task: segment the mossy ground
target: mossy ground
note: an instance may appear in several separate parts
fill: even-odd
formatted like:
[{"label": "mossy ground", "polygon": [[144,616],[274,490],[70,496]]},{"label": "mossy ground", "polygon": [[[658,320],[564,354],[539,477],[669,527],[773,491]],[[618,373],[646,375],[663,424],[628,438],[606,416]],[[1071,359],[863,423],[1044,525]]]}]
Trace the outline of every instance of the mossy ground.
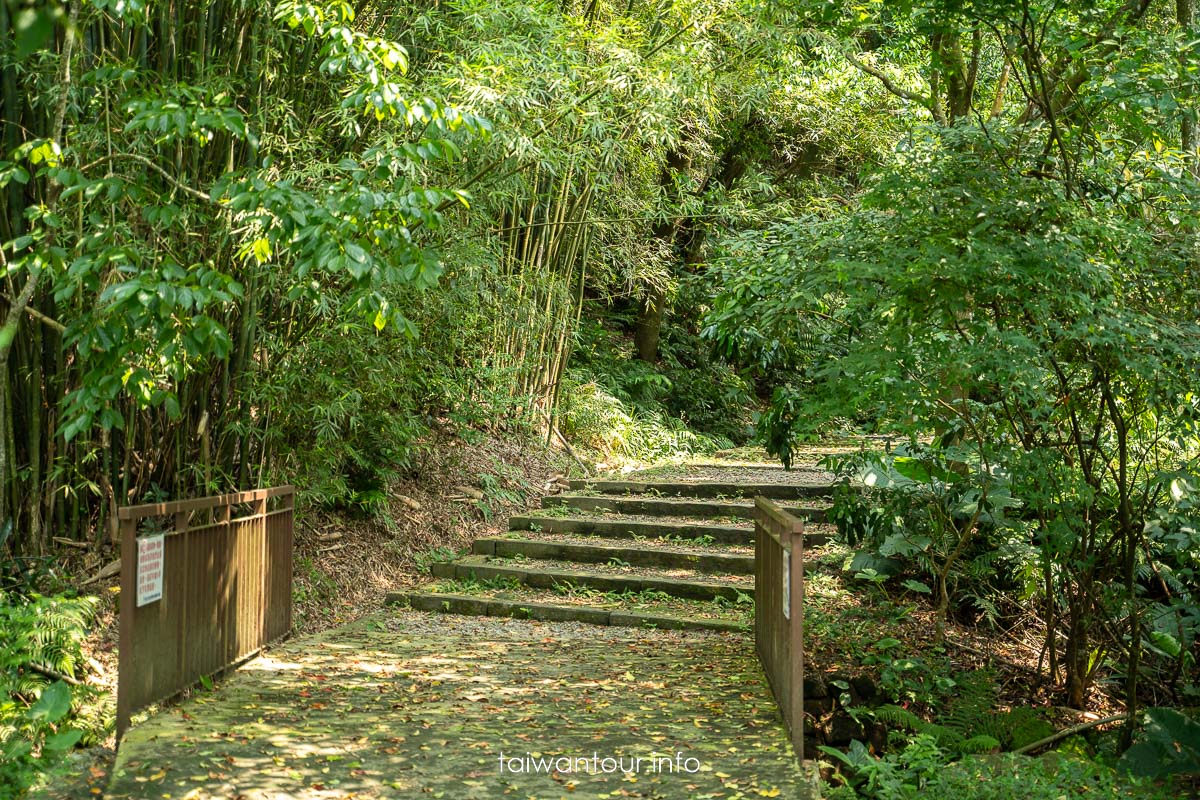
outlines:
[{"label": "mossy ground", "polygon": [[[294,641],[247,665],[211,692],[149,717],[125,736],[107,798],[137,798],[419,798],[696,798],[796,797],[803,786],[769,690],[754,655],[752,639],[744,636],[599,629],[587,626],[444,617],[398,612],[377,615],[314,637]],[[500,769],[501,752],[506,757],[644,758],[637,774],[533,773]],[[652,756],[676,758],[694,758],[694,772],[649,769]]]}]

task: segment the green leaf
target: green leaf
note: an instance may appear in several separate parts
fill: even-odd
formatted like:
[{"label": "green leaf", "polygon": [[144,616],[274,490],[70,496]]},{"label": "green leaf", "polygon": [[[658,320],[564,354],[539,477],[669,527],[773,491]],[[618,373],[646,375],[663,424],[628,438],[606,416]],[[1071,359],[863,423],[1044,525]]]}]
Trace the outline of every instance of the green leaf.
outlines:
[{"label": "green leaf", "polygon": [[260,264],[266,263],[271,259],[272,253],[270,243],[266,238],[259,238],[253,242],[252,249],[252,253],[256,261]]},{"label": "green leaf", "polygon": [[1160,650],[1168,656],[1172,658],[1178,658],[1181,652],[1181,646],[1179,642],[1175,637],[1168,633],[1159,631],[1152,631],[1149,635],[1151,642]]},{"label": "green leaf", "polygon": [[73,729],[46,736],[42,747],[46,750],[57,752],[63,752],[72,748],[79,742],[82,737],[83,731]]},{"label": "green leaf", "polygon": [[58,681],[45,688],[35,704],[30,708],[29,715],[30,719],[50,723],[56,722],[61,719],[70,711],[71,703],[71,692],[66,682]]},{"label": "green leaf", "polygon": [[894,459],[893,468],[901,475],[915,482],[922,483],[928,483],[931,478],[931,473],[924,463],[912,458],[898,457]]},{"label": "green leaf", "polygon": [[23,9],[17,12],[12,21],[16,41],[15,55],[18,60],[22,60],[43,46],[54,30],[56,22],[62,15],[62,8],[56,4],[42,7]]},{"label": "green leaf", "polygon": [[44,163],[50,167],[56,167],[59,163],[59,158],[61,155],[61,149],[57,143],[49,141],[44,141],[32,149],[29,154],[29,159],[32,164]]}]

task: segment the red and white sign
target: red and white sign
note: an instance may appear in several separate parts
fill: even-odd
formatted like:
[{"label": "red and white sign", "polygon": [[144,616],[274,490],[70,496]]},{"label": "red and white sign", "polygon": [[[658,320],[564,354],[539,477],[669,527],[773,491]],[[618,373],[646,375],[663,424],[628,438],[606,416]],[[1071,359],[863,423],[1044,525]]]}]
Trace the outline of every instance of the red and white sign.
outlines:
[{"label": "red and white sign", "polygon": [[164,535],[158,534],[137,539],[138,549],[136,581],[137,597],[136,606],[140,607],[161,599],[162,595],[164,556]]}]

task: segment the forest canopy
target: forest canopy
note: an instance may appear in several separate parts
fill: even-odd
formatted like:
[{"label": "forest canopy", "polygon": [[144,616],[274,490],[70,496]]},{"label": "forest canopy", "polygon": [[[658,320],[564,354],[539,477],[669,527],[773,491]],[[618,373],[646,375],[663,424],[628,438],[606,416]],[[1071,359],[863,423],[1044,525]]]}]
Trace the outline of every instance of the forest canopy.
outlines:
[{"label": "forest canopy", "polygon": [[0,539],[7,554],[0,589],[27,598],[43,586],[59,539],[99,550],[111,544],[117,506],[292,482],[310,507],[378,515],[396,479],[416,475],[446,432],[517,430],[565,439],[608,463],[682,457],[753,442],[789,466],[798,445],[837,432],[885,435],[905,444],[836,465],[872,490],[840,499],[834,513],[869,579],[905,575],[931,593],[943,625],[956,608],[994,624],[1032,608],[1042,622],[1044,668],[1074,708],[1086,708],[1102,676],[1128,706],[1196,704],[1200,537],[1200,189],[1200,37],[1194,0],[855,2],[735,0],[473,0],[386,2],[0,0]]}]

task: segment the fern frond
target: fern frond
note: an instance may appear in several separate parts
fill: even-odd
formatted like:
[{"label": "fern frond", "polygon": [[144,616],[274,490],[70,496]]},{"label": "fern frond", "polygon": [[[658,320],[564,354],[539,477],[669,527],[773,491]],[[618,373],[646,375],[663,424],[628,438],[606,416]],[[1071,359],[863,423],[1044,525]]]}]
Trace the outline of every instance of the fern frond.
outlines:
[{"label": "fern frond", "polygon": [[896,705],[885,705],[877,708],[873,712],[876,720],[885,724],[904,728],[916,732],[920,732],[922,727],[928,724],[911,711]]},{"label": "fern frond", "polygon": [[962,741],[958,746],[960,751],[965,754],[980,754],[995,751],[1001,747],[1001,743],[993,737],[981,734]]}]

